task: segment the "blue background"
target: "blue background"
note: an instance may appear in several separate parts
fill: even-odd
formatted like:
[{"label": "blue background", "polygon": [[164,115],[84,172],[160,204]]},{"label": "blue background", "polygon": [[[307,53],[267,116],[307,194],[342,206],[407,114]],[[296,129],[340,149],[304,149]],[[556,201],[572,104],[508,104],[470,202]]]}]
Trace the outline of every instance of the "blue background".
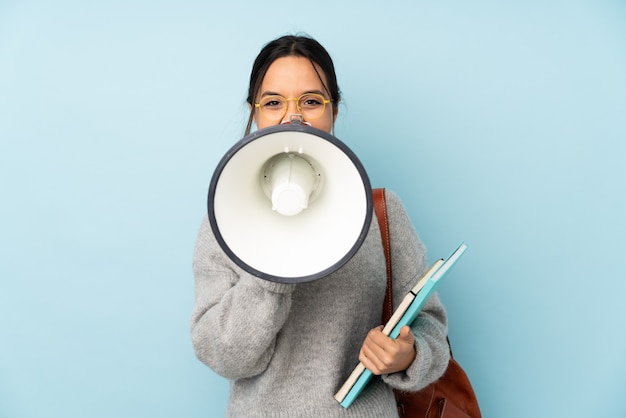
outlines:
[{"label": "blue background", "polygon": [[617,0],[509,1],[284,2],[120,1],[0,1],[0,418],[211,417],[224,415],[228,384],[194,358],[187,326],[193,302],[192,251],[212,171],[224,152],[244,134],[246,85],[252,61],[264,43],[284,33],[306,32],[320,40],[333,55],[344,97],[335,133],[361,157],[374,185],[392,188],[402,197],[432,259],[447,255],[464,239],[470,249],[443,284],[440,295],[449,312],[452,347],[474,384],[485,417],[625,417],[626,413],[625,251],[626,171],[626,3]]}]

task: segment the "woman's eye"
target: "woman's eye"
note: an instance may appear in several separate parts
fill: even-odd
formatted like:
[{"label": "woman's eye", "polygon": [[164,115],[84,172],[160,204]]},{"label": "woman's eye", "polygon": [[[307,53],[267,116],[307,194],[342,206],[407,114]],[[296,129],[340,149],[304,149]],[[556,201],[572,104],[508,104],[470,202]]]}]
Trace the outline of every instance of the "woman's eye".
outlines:
[{"label": "woman's eye", "polygon": [[282,106],[282,102],[281,102],[277,100],[271,100],[266,102],[262,105],[265,107],[278,107]]},{"label": "woman's eye", "polygon": [[310,108],[313,107],[317,107],[322,105],[322,103],[318,98],[312,97],[308,97],[310,98],[304,98],[301,103],[302,106]]}]

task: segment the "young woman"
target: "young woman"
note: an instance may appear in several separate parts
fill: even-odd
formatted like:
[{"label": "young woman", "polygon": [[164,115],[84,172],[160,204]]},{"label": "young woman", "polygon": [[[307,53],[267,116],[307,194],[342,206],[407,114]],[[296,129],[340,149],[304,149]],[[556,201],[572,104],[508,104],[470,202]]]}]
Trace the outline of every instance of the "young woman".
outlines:
[{"label": "young woman", "polygon": [[[386,267],[379,226],[374,216],[364,243],[352,259],[337,271],[324,278],[301,284],[274,283],[251,276],[228,258],[217,243],[206,218],[200,228],[193,261],[196,295],[191,324],[192,338],[197,357],[217,373],[232,381],[228,410],[228,417],[398,417],[392,388],[415,391],[434,381],[444,372],[449,359],[445,311],[436,295],[431,298],[412,326],[403,328],[399,337],[394,341],[382,334],[381,315],[386,284]],[[341,99],[333,63],[327,51],[315,40],[301,36],[284,36],[267,44],[256,58],[251,73],[248,98],[250,113],[246,135],[254,123],[259,129],[289,121],[291,114],[302,114],[305,123],[330,133],[338,114],[338,105]],[[425,250],[396,194],[387,192],[387,200],[396,305],[427,267]],[[373,380],[347,410],[332,398],[359,361],[381,378]]]}]

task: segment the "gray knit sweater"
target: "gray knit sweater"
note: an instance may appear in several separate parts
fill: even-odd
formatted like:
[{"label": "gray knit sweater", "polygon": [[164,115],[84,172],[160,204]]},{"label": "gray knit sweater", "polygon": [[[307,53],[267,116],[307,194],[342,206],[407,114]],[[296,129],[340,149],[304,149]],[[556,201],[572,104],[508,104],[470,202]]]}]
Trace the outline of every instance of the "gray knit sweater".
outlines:
[{"label": "gray knit sweater", "polygon": [[[406,390],[417,390],[435,380],[444,372],[449,356],[446,340],[447,325],[445,311],[436,295],[431,298],[413,325],[417,357],[406,371],[374,378],[349,408],[345,409],[332,397],[357,364],[359,351],[368,331],[380,324],[386,281],[386,271],[379,226],[374,215],[367,237],[357,254],[337,272],[316,281],[296,285],[270,282],[252,276],[233,263],[222,251],[216,241],[206,218],[201,225],[196,245],[193,263],[195,278],[195,303],[191,323],[192,340],[197,357],[214,371],[232,381],[227,417],[376,417],[397,417],[394,398],[390,387]],[[427,267],[425,251],[414,230],[400,201],[394,193],[386,191],[393,261],[394,305],[398,304]]]}]

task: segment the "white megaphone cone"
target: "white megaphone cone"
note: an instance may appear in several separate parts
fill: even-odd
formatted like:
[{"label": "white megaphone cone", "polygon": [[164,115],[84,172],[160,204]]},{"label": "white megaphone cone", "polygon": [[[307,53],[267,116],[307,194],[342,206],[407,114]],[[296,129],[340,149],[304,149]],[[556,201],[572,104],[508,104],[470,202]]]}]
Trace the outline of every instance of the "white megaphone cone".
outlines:
[{"label": "white megaphone cone", "polygon": [[248,272],[263,279],[286,283],[306,282],[326,276],[344,265],[359,249],[368,231],[372,217],[372,200],[370,183],[363,166],[349,148],[335,137],[323,131],[301,124],[290,124],[261,129],[247,136],[232,147],[221,160],[212,177],[208,199],[208,216],[211,227],[220,246],[235,263]]}]

